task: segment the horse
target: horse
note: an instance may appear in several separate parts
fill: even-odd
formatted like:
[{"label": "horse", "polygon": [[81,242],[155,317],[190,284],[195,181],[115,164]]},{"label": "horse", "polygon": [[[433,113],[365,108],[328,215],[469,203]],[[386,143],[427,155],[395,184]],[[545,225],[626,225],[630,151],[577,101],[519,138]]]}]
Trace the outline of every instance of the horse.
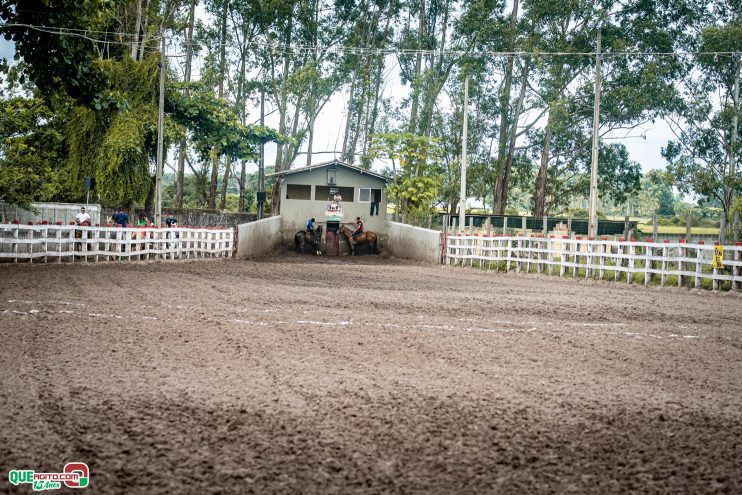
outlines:
[{"label": "horse", "polygon": [[355,255],[355,246],[358,244],[362,244],[366,243],[369,245],[370,253],[375,254],[378,252],[377,247],[377,235],[371,231],[365,231],[354,238],[353,235],[353,231],[343,224],[338,231],[347,237],[352,255]]},{"label": "horse", "polygon": [[318,226],[314,232],[303,230],[296,233],[294,238],[295,240],[295,246],[300,253],[304,255],[305,249],[305,245],[311,244],[316,255],[321,255],[321,252],[319,248],[319,243],[322,233],[322,226]]}]

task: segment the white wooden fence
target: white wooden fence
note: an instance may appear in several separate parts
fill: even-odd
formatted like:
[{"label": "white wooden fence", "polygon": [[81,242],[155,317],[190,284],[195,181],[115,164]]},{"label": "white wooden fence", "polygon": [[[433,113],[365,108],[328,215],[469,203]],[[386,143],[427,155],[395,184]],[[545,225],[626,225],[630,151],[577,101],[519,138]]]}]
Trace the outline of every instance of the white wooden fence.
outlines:
[{"label": "white wooden fence", "polygon": [[732,246],[723,246],[723,269],[711,268],[715,245],[702,243],[672,242],[655,243],[647,241],[641,242],[611,241],[604,238],[598,240],[575,237],[571,238],[508,236],[482,236],[458,234],[447,236],[445,240],[446,264],[552,274],[566,276],[604,279],[611,276],[616,280],[649,284],[654,280],[664,286],[672,283],[680,286],[691,285],[695,287],[710,286],[714,289],[720,289],[727,281],[732,290],[742,289],[742,242]]},{"label": "white wooden fence", "polygon": [[155,228],[83,227],[72,225],[34,225],[0,224],[0,262],[36,261],[43,262],[81,261],[85,262],[162,259],[181,259],[215,257],[228,257],[232,255],[234,238],[233,229],[203,228]]}]

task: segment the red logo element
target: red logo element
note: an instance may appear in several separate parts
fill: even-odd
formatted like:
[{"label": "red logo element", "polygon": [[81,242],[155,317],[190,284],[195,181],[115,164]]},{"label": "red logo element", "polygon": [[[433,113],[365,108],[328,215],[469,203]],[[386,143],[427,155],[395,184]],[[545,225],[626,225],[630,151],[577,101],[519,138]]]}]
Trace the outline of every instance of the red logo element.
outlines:
[{"label": "red logo element", "polygon": [[63,471],[65,473],[75,473],[79,475],[79,479],[77,481],[69,480],[63,483],[69,488],[84,488],[88,486],[89,482],[89,469],[87,464],[79,462],[73,462],[65,464]]}]

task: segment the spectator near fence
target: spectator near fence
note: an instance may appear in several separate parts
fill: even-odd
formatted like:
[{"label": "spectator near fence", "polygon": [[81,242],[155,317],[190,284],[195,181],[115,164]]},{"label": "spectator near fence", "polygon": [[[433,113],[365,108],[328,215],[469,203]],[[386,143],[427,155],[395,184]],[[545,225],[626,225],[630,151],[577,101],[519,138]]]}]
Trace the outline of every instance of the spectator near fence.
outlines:
[{"label": "spectator near fence", "polygon": [[129,219],[128,214],[124,213],[123,208],[118,208],[116,213],[114,213],[111,217],[115,224],[116,225],[120,225],[121,227],[125,227],[129,224]]},{"label": "spectator near fence", "polygon": [[75,218],[77,225],[86,226],[91,226],[91,219],[90,215],[86,211],[86,207],[85,209],[84,205],[76,215]]}]

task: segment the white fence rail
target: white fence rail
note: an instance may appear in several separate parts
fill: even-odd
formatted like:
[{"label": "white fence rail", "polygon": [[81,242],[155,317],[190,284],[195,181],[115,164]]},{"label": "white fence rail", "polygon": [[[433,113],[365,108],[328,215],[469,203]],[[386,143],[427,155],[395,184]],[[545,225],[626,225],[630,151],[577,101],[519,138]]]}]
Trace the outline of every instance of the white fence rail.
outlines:
[{"label": "white fence rail", "polygon": [[634,242],[585,239],[579,237],[558,239],[551,237],[496,236],[492,237],[459,234],[447,236],[445,250],[448,265],[456,265],[552,274],[562,276],[623,280],[632,283],[636,282],[648,285],[654,281],[662,285],[692,286],[696,287],[709,286],[713,289],[719,289],[727,282],[732,290],[742,289],[742,243],[732,246],[723,246],[723,269],[712,268],[715,245],[702,243],[670,242]]},{"label": "white fence rail", "polygon": [[233,229],[191,228],[152,228],[86,227],[71,225],[34,225],[0,224],[0,262],[38,261],[42,262],[57,261],[85,261],[89,262],[131,260],[204,258],[209,257],[228,257],[232,255],[234,236]]}]

